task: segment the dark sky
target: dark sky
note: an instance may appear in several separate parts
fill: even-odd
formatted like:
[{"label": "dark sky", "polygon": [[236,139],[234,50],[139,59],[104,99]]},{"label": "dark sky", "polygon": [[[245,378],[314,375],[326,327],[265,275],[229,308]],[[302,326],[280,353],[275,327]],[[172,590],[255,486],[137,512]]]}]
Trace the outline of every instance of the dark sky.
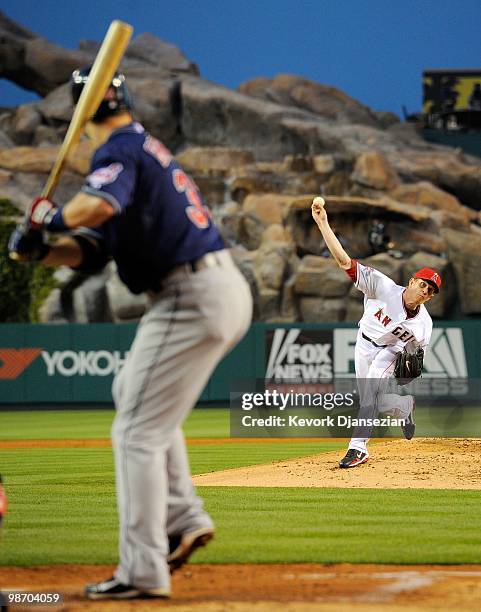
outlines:
[{"label": "dark sky", "polygon": [[[80,39],[102,40],[112,19],[123,19],[134,26],[134,35],[147,31],[180,47],[189,59],[198,63],[202,77],[233,88],[250,78],[287,73],[300,75],[318,82],[337,87],[376,110],[388,110],[401,114],[402,104],[411,112],[421,111],[422,99],[421,75],[424,68],[481,68],[481,0],[406,0],[396,2],[389,0],[296,0],[0,0],[0,10],[29,29],[64,47],[76,48]],[[0,106],[16,105],[36,98],[0,79]]]}]

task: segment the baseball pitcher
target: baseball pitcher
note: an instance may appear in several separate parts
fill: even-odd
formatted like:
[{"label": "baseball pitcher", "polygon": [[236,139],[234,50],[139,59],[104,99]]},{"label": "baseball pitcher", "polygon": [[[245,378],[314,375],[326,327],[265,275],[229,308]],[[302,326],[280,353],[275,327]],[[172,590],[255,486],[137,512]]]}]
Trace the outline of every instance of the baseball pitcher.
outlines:
[{"label": "baseball pitcher", "polygon": [[[21,260],[41,261],[46,265],[66,265],[85,272],[99,272],[110,258],[115,260],[121,281],[134,293],[148,292],[151,304],[141,321],[127,359],[112,386],[116,415],[112,430],[120,527],[120,561],[112,578],[87,586],[86,597],[96,599],[168,598],[171,591],[170,572],[184,564],[192,552],[213,537],[214,526],[193,487],[181,424],[192,409],[219,360],[241,339],[250,324],[252,307],[251,290],[233,262],[193,180],[179,166],[168,149],[133,120],[131,99],[123,75],[116,73],[102,103],[85,128],[97,145],[89,174],[81,191],[62,207],[39,197],[31,205],[27,227],[20,225],[11,237],[9,247]],[[75,104],[89,77],[89,68],[73,72],[72,93]],[[43,231],[62,236],[53,244],[45,243]]]},{"label": "baseball pitcher", "polygon": [[[360,416],[373,418],[380,413],[404,421],[402,428],[405,439],[412,439],[415,431],[414,412],[415,402],[413,395],[402,396],[395,393],[386,393],[387,379],[396,377],[398,384],[405,384],[421,374],[424,352],[429,343],[432,331],[432,320],[424,305],[438,293],[441,285],[440,275],[432,269],[424,268],[415,273],[406,287],[400,286],[384,274],[349,257],[330,227],[323,198],[317,196],[312,203],[312,215],[335,261],[349,276],[357,288],[364,293],[364,312],[360,321],[355,350],[355,367],[360,397]],[[352,436],[346,455],[339,462],[340,468],[350,468],[358,466],[368,461],[367,439],[365,431],[360,437]]]}]

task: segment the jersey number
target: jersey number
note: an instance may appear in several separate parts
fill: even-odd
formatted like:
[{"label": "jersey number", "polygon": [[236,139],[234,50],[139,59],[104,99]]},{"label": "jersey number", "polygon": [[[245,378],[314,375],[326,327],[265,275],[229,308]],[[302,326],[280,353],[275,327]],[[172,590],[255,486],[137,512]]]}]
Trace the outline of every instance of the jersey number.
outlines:
[{"label": "jersey number", "polygon": [[174,186],[178,193],[185,193],[189,204],[186,208],[186,213],[190,220],[200,229],[206,229],[209,225],[210,213],[203,203],[198,190],[194,182],[180,169],[175,169],[173,172],[173,180]]}]

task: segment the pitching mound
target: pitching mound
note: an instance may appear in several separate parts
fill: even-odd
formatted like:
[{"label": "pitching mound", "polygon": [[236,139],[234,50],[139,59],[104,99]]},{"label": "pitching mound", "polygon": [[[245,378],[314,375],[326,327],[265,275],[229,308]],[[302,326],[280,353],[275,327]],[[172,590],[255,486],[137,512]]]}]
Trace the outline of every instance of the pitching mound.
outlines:
[{"label": "pitching mound", "polygon": [[436,439],[393,440],[369,445],[370,459],[367,463],[352,469],[340,469],[337,464],[344,451],[329,452],[317,455],[244,468],[226,470],[195,476],[194,481],[196,485],[209,486],[293,487],[406,488],[464,489],[481,489],[481,473],[479,469],[479,458],[481,454],[481,440],[477,439]]}]

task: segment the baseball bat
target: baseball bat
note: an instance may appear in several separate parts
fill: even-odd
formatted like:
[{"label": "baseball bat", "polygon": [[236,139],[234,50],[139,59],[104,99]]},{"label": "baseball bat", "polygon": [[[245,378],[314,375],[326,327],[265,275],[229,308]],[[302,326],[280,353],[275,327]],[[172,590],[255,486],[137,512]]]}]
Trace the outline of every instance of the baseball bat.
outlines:
[{"label": "baseball bat", "polygon": [[[96,111],[105,95],[128,44],[133,30],[132,26],[119,20],[114,20],[110,25],[105,37],[95,59],[86,84],[81,93],[66,134],[41,196],[48,199],[52,196],[65,166],[68,156],[79,140],[86,123]],[[13,252],[9,256],[16,261],[21,259],[20,254]]]},{"label": "baseball bat", "polygon": [[110,84],[127,46],[133,30],[132,26],[116,19],[111,24],[100,48],[90,72],[89,77],[76,106],[68,129],[41,196],[47,199],[51,197],[55,189],[69,154],[78,142],[86,123],[98,108]]}]

